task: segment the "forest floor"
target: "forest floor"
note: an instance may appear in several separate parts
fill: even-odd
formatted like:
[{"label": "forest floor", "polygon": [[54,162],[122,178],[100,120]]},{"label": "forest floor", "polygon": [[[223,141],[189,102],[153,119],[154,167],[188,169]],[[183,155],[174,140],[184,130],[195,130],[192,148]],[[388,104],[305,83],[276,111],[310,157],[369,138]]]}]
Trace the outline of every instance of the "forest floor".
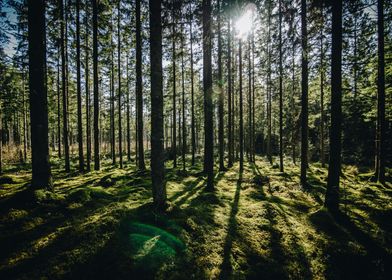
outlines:
[{"label": "forest floor", "polygon": [[327,170],[318,164],[312,164],[308,173],[310,185],[308,191],[299,187],[299,167],[287,161],[284,174],[262,158],[258,158],[255,164],[246,163],[244,173],[240,175],[237,164],[224,172],[216,173],[215,192],[205,192],[205,178],[201,174],[202,166],[198,165],[184,173],[179,169],[167,169],[167,190],[170,207],[167,213],[158,215],[152,211],[151,184],[148,172],[142,173],[136,171],[134,163],[126,164],[122,170],[105,162],[101,171],[82,174],[76,173],[68,175],[61,171],[59,163],[53,167],[55,193],[38,190],[35,194],[37,199],[34,203],[26,195],[31,174],[27,170],[13,168],[0,178],[0,279],[250,279],[391,279],[392,261],[392,185],[390,181],[384,186],[369,181],[371,173],[353,166],[345,166],[342,177],[341,215],[333,218],[323,207]]}]

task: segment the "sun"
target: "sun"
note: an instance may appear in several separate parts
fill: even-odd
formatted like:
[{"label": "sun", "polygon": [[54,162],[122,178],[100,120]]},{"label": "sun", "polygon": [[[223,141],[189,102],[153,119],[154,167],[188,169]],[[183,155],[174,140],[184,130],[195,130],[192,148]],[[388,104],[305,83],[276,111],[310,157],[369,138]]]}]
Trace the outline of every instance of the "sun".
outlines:
[{"label": "sun", "polygon": [[248,35],[252,28],[253,16],[253,11],[249,8],[245,10],[245,11],[241,16],[235,23],[235,28],[237,32],[237,36],[241,39],[245,39],[247,35]]}]

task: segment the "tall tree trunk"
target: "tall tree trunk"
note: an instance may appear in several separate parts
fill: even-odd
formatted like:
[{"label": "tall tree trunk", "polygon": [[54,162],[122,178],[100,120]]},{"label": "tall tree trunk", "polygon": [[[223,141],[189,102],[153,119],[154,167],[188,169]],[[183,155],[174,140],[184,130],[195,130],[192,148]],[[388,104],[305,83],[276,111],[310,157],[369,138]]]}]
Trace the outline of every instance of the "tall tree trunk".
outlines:
[{"label": "tall tree trunk", "polygon": [[219,135],[218,137],[219,141],[219,170],[222,171],[225,169],[224,164],[224,108],[224,98],[223,87],[222,64],[222,49],[221,26],[221,4],[219,0],[218,1],[218,17],[217,21],[218,25],[218,76],[219,98]]},{"label": "tall tree trunk", "polygon": [[205,132],[204,163],[204,170],[207,174],[207,190],[213,190],[214,187],[213,182],[213,117],[212,90],[212,74],[211,51],[212,47],[211,40],[211,0],[202,0],[203,26],[203,80],[204,102],[204,128]]},{"label": "tall tree trunk", "polygon": [[279,146],[280,172],[284,172],[283,153],[283,65],[282,61],[283,57],[282,34],[282,0],[279,0]]},{"label": "tall tree trunk", "polygon": [[98,68],[98,13],[97,0],[92,0],[93,2],[93,61],[93,69],[94,91],[94,170],[100,170],[100,166],[99,143],[100,145],[99,138],[99,101]]},{"label": "tall tree trunk", "polygon": [[[23,125],[23,162],[26,163],[27,159],[27,126],[26,99],[26,94],[25,75],[25,71],[23,67],[22,74],[22,99]],[[57,87],[59,87],[59,80],[57,80]],[[57,88],[58,89],[57,93],[59,93],[59,89]],[[0,123],[1,121],[1,116],[0,118]],[[0,132],[1,134],[1,130],[0,128]],[[59,66],[58,69],[56,70],[59,70]]]},{"label": "tall tree trunk", "polygon": [[185,160],[186,152],[186,130],[185,109],[185,75],[184,54],[184,35],[183,28],[181,28],[182,33],[181,40],[181,54],[182,52],[181,59],[181,66],[182,86],[182,153],[183,171],[185,171],[186,167],[186,158]]},{"label": "tall tree trunk", "polygon": [[78,141],[79,163],[79,171],[82,172],[84,171],[84,164],[83,143],[83,139],[82,116],[82,108],[81,85],[81,78],[80,55],[80,0],[76,0],[76,52],[77,74],[77,109],[78,115],[77,119],[78,133]]},{"label": "tall tree trunk", "polygon": [[127,106],[126,111],[126,118],[127,142],[127,160],[130,161],[131,159],[131,141],[130,122],[130,101],[129,82],[129,57],[127,52],[127,55],[126,64],[127,62],[126,69],[127,76],[126,99],[127,97],[126,102]]},{"label": "tall tree trunk", "polygon": [[229,16],[227,22],[228,20],[228,42],[227,49],[228,51],[227,56],[228,62],[227,60],[228,66],[227,64],[228,74],[228,109],[228,129],[227,127],[228,133],[228,167],[232,167],[233,163],[233,131],[232,110],[232,63],[231,38],[232,33],[231,26],[231,17]]},{"label": "tall tree trunk", "polygon": [[118,4],[117,7],[118,11],[117,22],[117,43],[118,51],[117,55],[118,71],[118,113],[119,145],[119,156],[120,168],[123,168],[122,149],[122,128],[121,107],[122,109],[121,100],[122,95],[121,90],[121,41],[120,24],[121,10],[120,12],[121,4],[121,0],[118,0]]},{"label": "tall tree trunk", "polygon": [[61,46],[58,47],[57,64],[57,130],[58,150],[58,156],[61,160],[62,155],[61,150],[61,143],[62,145],[61,136],[61,102],[60,83],[60,62],[61,50]]},{"label": "tall tree trunk", "polygon": [[[292,159],[294,164],[296,164],[296,147],[297,143],[296,136],[296,127],[295,112],[296,114],[295,105],[295,91],[296,87],[295,70],[296,45],[295,38],[295,32],[293,31],[292,40],[292,74],[291,105],[291,135],[292,155]],[[291,25],[292,31],[293,29],[293,25],[292,27]]]},{"label": "tall tree trunk", "polygon": [[386,133],[385,110],[385,69],[384,46],[384,0],[378,0],[377,8],[378,14],[377,26],[378,28],[378,69],[377,92],[377,140],[376,161],[379,161],[376,165],[377,167],[375,172],[377,180],[384,184],[385,184],[385,176],[386,148],[386,143],[385,139]]},{"label": "tall tree trunk", "polygon": [[151,72],[151,156],[151,171],[153,195],[154,204],[156,209],[163,210],[166,206],[166,192],[164,166],[164,150],[163,143],[164,139],[163,126],[163,107],[162,66],[162,38],[161,15],[161,0],[149,0],[150,18],[150,50]]},{"label": "tall tree trunk", "polygon": [[194,78],[193,57],[193,42],[192,23],[193,25],[192,9],[190,12],[191,17],[190,22],[190,58],[191,78],[191,132],[192,152],[192,166],[196,165],[195,164],[196,141],[195,132],[195,119],[194,98]]},{"label": "tall tree trunk", "polygon": [[65,45],[66,37],[67,35],[64,29],[66,28],[64,25],[65,18],[64,17],[64,9],[63,0],[60,0],[60,6],[61,28],[61,52],[62,74],[62,90],[63,112],[63,140],[64,144],[65,166],[65,171],[70,172],[69,146],[68,133],[68,109],[67,82],[66,58]]},{"label": "tall tree trunk", "polygon": [[302,186],[306,188],[307,180],[308,154],[308,57],[307,34],[307,25],[306,0],[301,0],[301,32],[302,54],[302,58],[301,73],[302,77],[301,86],[301,124],[301,170],[300,181]]},{"label": "tall tree trunk", "polygon": [[90,123],[91,125],[90,118],[90,102],[89,79],[89,40],[88,42],[89,35],[88,21],[89,19],[88,6],[90,0],[86,0],[85,7],[85,29],[86,27],[85,34],[85,83],[86,99],[85,104],[86,102],[86,167],[87,171],[91,171],[91,130]]},{"label": "tall tree trunk", "polygon": [[248,131],[247,148],[248,158],[249,162],[252,162],[251,144],[251,140],[252,120],[252,91],[251,70],[251,43],[249,35],[248,37],[248,48],[247,52],[248,58]]},{"label": "tall tree trunk", "polygon": [[321,115],[320,126],[320,155],[321,163],[322,167],[325,167],[325,160],[324,135],[324,122],[325,118],[324,111],[324,56],[323,35],[323,30],[324,26],[323,21],[324,20],[323,15],[323,7],[321,7],[321,18],[322,22],[320,34],[320,98],[321,106],[320,110]]},{"label": "tall tree trunk", "polygon": [[271,84],[271,0],[268,0],[268,30],[267,53],[267,120],[268,124],[267,141],[267,156],[270,163],[272,166],[272,107]]},{"label": "tall tree trunk", "polygon": [[141,4],[141,0],[136,0],[136,86],[137,108],[137,121],[138,123],[137,128],[138,140],[137,138],[138,144],[138,166],[139,170],[145,170],[144,154],[143,139],[143,106],[142,83],[142,49],[141,26],[141,10],[140,6]]},{"label": "tall tree trunk", "polygon": [[29,65],[30,110],[31,128],[32,158],[32,182],[31,186],[33,189],[44,188],[52,188],[49,156],[48,123],[48,112],[47,93],[45,73],[46,66],[45,21],[45,0],[28,0],[28,39],[29,45],[28,49]]},{"label": "tall tree trunk", "polygon": [[239,58],[239,139],[240,159],[240,171],[242,174],[243,170],[243,160],[244,154],[243,156],[244,150],[243,144],[244,140],[243,137],[244,139],[243,114],[243,99],[242,78],[242,39],[239,39],[239,54],[238,52]]},{"label": "tall tree trunk", "polygon": [[172,101],[173,105],[172,134],[172,143],[173,163],[173,167],[176,168],[177,166],[177,147],[176,138],[177,140],[176,133],[176,100],[176,48],[176,36],[175,27],[176,23],[175,18],[175,1],[173,0],[172,3],[173,4],[172,11],[172,62],[173,82],[172,80],[173,88],[173,92]]},{"label": "tall tree trunk", "polygon": [[332,51],[331,55],[332,59],[331,66],[331,119],[330,142],[330,153],[328,170],[327,189],[325,199],[325,206],[332,212],[337,213],[339,209],[339,181],[341,170],[341,134],[342,110],[341,106],[342,100],[342,77],[341,73],[342,63],[342,0],[335,0],[332,5]]},{"label": "tall tree trunk", "polygon": [[110,83],[110,123],[111,123],[110,127],[110,131],[111,135],[110,138],[111,146],[111,150],[112,164],[114,165],[116,162],[115,131],[115,92],[114,79],[115,81],[114,74],[115,76],[114,63],[114,44],[111,35],[111,45],[112,43],[111,50],[111,69],[110,74],[111,72]]}]

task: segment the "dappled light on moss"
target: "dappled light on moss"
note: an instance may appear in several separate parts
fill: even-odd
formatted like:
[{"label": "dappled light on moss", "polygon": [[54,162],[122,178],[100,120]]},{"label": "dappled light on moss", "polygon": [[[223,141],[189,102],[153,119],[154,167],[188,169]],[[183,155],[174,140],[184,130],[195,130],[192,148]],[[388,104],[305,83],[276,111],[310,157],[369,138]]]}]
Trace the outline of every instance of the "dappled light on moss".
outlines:
[{"label": "dappled light on moss", "polygon": [[[169,210],[162,214],[155,213],[151,201],[151,179],[148,172],[138,173],[133,163],[126,165],[124,169],[108,168],[90,173],[69,176],[56,169],[52,172],[56,175],[54,192],[40,191],[35,195],[40,198],[36,204],[24,198],[29,175],[23,172],[18,175],[12,175],[12,182],[1,189],[0,244],[0,277],[6,279],[27,277],[34,279],[43,276],[50,278],[116,278],[123,279],[131,276],[164,279],[183,279],[185,274],[194,279],[288,279],[321,279],[346,276],[352,274],[357,276],[369,271],[381,279],[386,273],[386,262],[392,253],[391,216],[392,207],[390,203],[392,192],[388,186],[383,186],[369,181],[365,171],[349,166],[343,168],[341,204],[342,220],[332,216],[323,208],[327,170],[319,164],[310,164],[308,175],[310,184],[308,190],[303,190],[298,182],[299,167],[289,162],[285,163],[285,173],[275,169],[265,159],[257,157],[255,164],[245,163],[243,175],[240,179],[238,163],[226,171],[215,173],[215,191],[205,192],[206,181],[200,161],[184,175],[175,168],[167,168],[167,195],[170,202]],[[358,267],[347,259],[359,263]]]}]

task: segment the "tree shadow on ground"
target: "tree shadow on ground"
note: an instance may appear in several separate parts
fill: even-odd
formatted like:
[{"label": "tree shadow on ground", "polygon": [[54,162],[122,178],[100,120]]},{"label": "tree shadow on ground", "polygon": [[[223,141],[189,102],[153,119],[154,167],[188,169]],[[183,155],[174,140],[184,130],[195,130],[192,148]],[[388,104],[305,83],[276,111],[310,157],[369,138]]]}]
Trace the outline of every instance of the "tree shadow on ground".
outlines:
[{"label": "tree shadow on ground", "polygon": [[309,216],[311,222],[316,228],[327,236],[327,243],[324,248],[325,254],[329,257],[325,259],[326,265],[326,275],[327,279],[392,279],[392,273],[390,265],[392,261],[391,253],[386,250],[378,243],[376,239],[365,232],[350,217],[345,214],[341,213],[333,215],[328,212],[324,209],[322,209]]},{"label": "tree shadow on ground", "polygon": [[237,225],[236,216],[238,212],[239,202],[240,197],[241,185],[243,177],[242,173],[240,173],[237,183],[233,202],[231,208],[227,229],[227,233],[224,244],[223,251],[223,259],[222,263],[220,267],[220,272],[219,279],[227,279],[231,277],[232,271],[232,261],[231,263],[232,254],[231,249],[232,251],[233,241],[237,235]]}]

